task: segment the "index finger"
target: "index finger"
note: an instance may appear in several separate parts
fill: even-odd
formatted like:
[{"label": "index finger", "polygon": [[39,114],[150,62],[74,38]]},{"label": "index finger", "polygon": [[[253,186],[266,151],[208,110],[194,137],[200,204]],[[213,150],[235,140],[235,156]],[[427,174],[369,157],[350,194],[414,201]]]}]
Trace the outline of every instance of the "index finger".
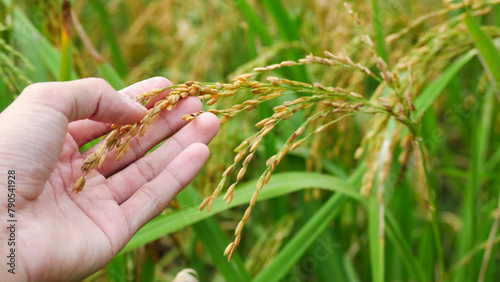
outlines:
[{"label": "index finger", "polygon": [[[107,133],[111,130],[110,123],[106,123],[89,120],[78,120],[70,123],[68,127],[68,131],[74,139],[79,147]],[[172,85],[172,83],[167,79],[163,77],[153,77],[133,84],[119,91],[118,92],[133,100],[135,96],[139,94],[155,88],[164,88]],[[155,100],[163,98],[164,96],[168,94],[169,90],[166,90],[158,96]]]}]

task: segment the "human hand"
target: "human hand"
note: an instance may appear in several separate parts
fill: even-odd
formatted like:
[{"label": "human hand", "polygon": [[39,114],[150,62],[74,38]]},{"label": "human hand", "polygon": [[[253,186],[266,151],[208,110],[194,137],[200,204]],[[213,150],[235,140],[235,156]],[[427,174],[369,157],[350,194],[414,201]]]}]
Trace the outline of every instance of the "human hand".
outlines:
[{"label": "human hand", "polygon": [[[201,103],[197,98],[189,97],[183,100],[171,111],[164,111],[142,138],[132,140],[129,152],[120,162],[114,161],[115,153],[107,152],[108,157],[101,168],[88,173],[85,189],[78,194],[71,192],[74,183],[82,175],[80,168],[84,160],[96,147],[82,153],[77,150],[80,146],[110,131],[110,124],[126,124],[138,122],[146,115],[146,109],[133,101],[132,97],[149,89],[169,86],[170,82],[164,78],[156,77],[131,86],[117,93],[105,80],[92,78],[68,82],[39,83],[29,86],[0,116],[0,188],[0,218],[2,222],[0,237],[0,249],[2,278],[16,281],[31,280],[41,281],[50,280],[65,281],[81,279],[100,269],[120,251],[138,229],[161,212],[180,190],[192,180],[207,160],[209,153],[206,145],[218,133],[219,121],[213,114],[203,114],[187,125],[181,116],[201,110]],[[8,174],[15,171],[15,222],[8,222]],[[10,253],[10,248],[15,248],[15,274],[8,273],[10,266],[5,263]],[[8,239],[13,236],[7,227],[15,223],[15,246],[8,246]],[[144,156],[153,146],[170,136],[167,141],[151,154]]]}]

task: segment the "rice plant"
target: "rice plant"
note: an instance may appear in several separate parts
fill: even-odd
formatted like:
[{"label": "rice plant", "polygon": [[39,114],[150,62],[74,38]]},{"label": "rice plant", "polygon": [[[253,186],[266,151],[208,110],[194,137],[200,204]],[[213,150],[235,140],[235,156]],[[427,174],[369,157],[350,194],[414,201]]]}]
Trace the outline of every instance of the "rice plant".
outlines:
[{"label": "rice plant", "polygon": [[[109,134],[82,147],[82,151],[100,142],[99,149],[88,157],[82,168],[82,177],[74,183],[75,193],[84,189],[86,174],[104,163],[119,160],[127,153],[130,141],[143,135],[161,111],[172,110],[179,100],[194,95],[204,102],[204,110],[182,117],[189,122],[204,112],[216,114],[223,125],[218,137],[210,145],[212,156],[196,180],[160,215],[136,234],[122,252],[104,269],[89,277],[87,281],[111,280],[172,281],[176,276],[196,274],[200,281],[368,281],[444,281],[498,281],[500,205],[498,169],[500,165],[498,130],[500,91],[500,54],[498,50],[500,1],[303,1],[141,1],[91,1],[64,7],[56,2],[16,3],[1,1],[0,70],[7,74],[0,83],[2,105],[7,106],[24,85],[33,81],[61,80],[100,75],[117,88],[154,75],[164,75],[173,81],[173,86],[162,89],[152,89],[135,97],[137,101],[149,107],[148,115],[138,124],[116,126]],[[161,93],[167,93],[164,99],[150,103]],[[114,158],[104,158],[107,151],[115,151]]]}]

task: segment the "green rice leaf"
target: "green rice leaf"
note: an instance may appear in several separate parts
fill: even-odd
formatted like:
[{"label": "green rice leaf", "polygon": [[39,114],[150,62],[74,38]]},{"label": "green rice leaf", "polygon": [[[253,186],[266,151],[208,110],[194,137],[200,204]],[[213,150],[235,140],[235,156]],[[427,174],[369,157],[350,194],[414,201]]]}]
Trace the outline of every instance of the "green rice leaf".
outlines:
[{"label": "green rice leaf", "polygon": [[108,62],[104,62],[97,65],[99,71],[104,79],[112,86],[117,90],[123,89],[127,86],[113,66],[109,63]]},{"label": "green rice leaf", "polygon": [[238,9],[243,16],[250,27],[260,38],[264,46],[268,46],[272,45],[273,41],[271,36],[266,27],[252,7],[248,4],[246,0],[234,0],[235,3]]},{"label": "green rice leaf", "polygon": [[[219,224],[215,218],[210,217],[192,225],[198,239],[202,242],[204,251],[208,253],[208,254],[220,273],[229,281],[233,279],[240,281],[250,281],[250,277],[245,268],[241,259],[237,253],[234,254],[231,262],[228,262],[226,257],[222,255],[226,247],[230,242],[224,233],[221,229]],[[186,207],[192,207],[193,204],[200,203],[202,200],[196,191],[191,186],[187,186],[184,190],[180,192],[176,198],[183,208]]]},{"label": "green rice leaf", "polygon": [[[140,230],[137,233],[126,246],[123,251],[127,251],[152,241],[172,232],[179,230],[213,215],[229,209],[236,206],[249,203],[254,191],[257,180],[253,180],[241,185],[239,190],[235,191],[234,198],[230,204],[226,206],[221,196],[215,200],[210,213],[204,212],[200,212],[197,207],[193,207],[181,210],[168,215],[160,216],[148,223]],[[270,181],[259,194],[258,202],[259,201],[276,197],[311,187],[320,188],[337,192],[358,200],[363,200],[358,192],[348,183],[338,178],[317,173],[295,172],[274,174]]]},{"label": "green rice leaf", "polygon": [[421,93],[415,100],[415,106],[418,112],[425,111],[429,108],[446,87],[448,84],[467,63],[477,54],[477,50],[471,50],[459,58],[444,70],[440,77],[436,79],[426,87],[424,89]]},{"label": "green rice leaf", "polygon": [[110,261],[106,267],[106,270],[108,274],[109,280],[109,281],[114,282],[125,281],[127,276],[126,274],[126,270],[125,255],[123,254],[119,254],[121,255],[118,255]]},{"label": "green rice leaf", "polygon": [[424,282],[429,280],[425,275],[422,268],[417,259],[413,254],[410,246],[398,226],[396,221],[391,213],[388,210],[386,213],[386,230],[388,237],[395,245],[406,267],[413,278],[417,281]]},{"label": "green rice leaf", "polygon": [[384,35],[383,29],[383,25],[381,21],[379,5],[377,0],[373,0],[371,1],[372,7],[373,21],[373,25],[375,29],[376,33],[375,47],[378,55],[387,63],[389,63],[388,59],[388,55],[386,49],[384,41],[385,36]]},{"label": "green rice leaf", "polygon": [[465,12],[464,22],[471,37],[480,55],[481,61],[485,70],[487,72],[500,100],[500,53],[490,38],[482,31],[480,27],[475,21],[469,12]]},{"label": "green rice leaf", "polygon": [[[36,49],[41,60],[54,78],[60,78],[61,55],[49,41],[41,34],[20,9],[16,8],[13,13],[15,22],[20,31],[23,31],[24,36],[18,39],[24,44],[32,46],[36,46]],[[70,79],[76,79],[78,78],[75,72],[71,69]]]},{"label": "green rice leaf", "polygon": [[[257,282],[268,282],[280,280],[293,266],[300,258],[308,248],[318,237],[328,225],[333,218],[337,215],[343,203],[347,200],[346,196],[340,194],[336,194],[332,196],[298,232],[291,240],[258,275],[254,280]],[[336,250],[328,250],[332,252]]]},{"label": "green rice leaf", "polygon": [[127,68],[125,63],[122,57],[120,46],[117,41],[114,33],[113,26],[110,20],[114,17],[110,17],[106,9],[105,2],[94,0],[87,1],[92,7],[97,15],[103,28],[106,35],[106,38],[109,44],[111,51],[112,62],[116,68],[118,74],[122,77],[127,73]]}]

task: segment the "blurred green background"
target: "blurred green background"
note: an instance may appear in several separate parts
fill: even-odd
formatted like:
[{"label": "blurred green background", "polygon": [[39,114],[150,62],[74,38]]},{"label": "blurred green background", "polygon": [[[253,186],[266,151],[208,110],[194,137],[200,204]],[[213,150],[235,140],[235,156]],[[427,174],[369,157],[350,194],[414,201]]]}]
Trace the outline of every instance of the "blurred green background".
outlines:
[{"label": "blurred green background", "polygon": [[[104,77],[116,90],[152,76],[165,76],[175,84],[190,80],[225,83],[237,75],[286,60],[296,61],[311,53],[323,57],[323,51],[340,52],[379,75],[379,69],[364,39],[367,34],[374,40],[375,51],[401,79],[417,109],[414,114],[419,136],[410,135],[394,118],[381,115],[360,115],[340,121],[286,156],[262,192],[243,233],[243,239],[232,261],[228,263],[223,253],[250,199],[266,161],[312,113],[321,109],[321,105],[299,112],[264,140],[228,207],[218,198],[210,214],[197,211],[202,199],[212,193],[224,171],[235,155],[232,149],[257,130],[253,125],[273,113],[271,108],[284,102],[280,100],[236,118],[222,126],[220,133],[210,146],[211,158],[196,180],[182,192],[163,214],[146,226],[108,266],[85,281],[172,281],[178,272],[186,268],[195,269],[200,281],[440,281],[498,281],[500,260],[498,227],[500,219],[499,193],[500,143],[499,108],[500,57],[496,48],[500,32],[500,10],[497,1],[352,0],[347,2],[360,18],[359,26],[345,9],[343,1],[331,0],[213,0],[207,1],[181,0],[110,0],[71,1],[71,15],[63,22],[62,1],[21,1],[1,0],[0,9],[0,110],[6,108],[27,85],[35,82],[67,80],[92,76]],[[377,102],[381,96],[396,106],[394,87],[366,75],[353,67],[312,65],[278,69],[269,74],[294,80],[344,88]],[[252,93],[243,92],[217,106],[224,108],[252,98]],[[368,197],[360,196],[360,188],[368,183],[373,190]],[[310,132],[332,118],[312,123]],[[376,179],[388,168],[388,177],[381,183]],[[388,164],[377,161],[383,154],[390,154]],[[385,152],[379,142],[391,142],[390,150]],[[364,148],[358,159],[353,156],[358,148]],[[383,198],[379,200],[377,191],[383,186]],[[366,177],[371,171],[375,176],[369,181]],[[298,90],[292,97],[306,95]]]}]

